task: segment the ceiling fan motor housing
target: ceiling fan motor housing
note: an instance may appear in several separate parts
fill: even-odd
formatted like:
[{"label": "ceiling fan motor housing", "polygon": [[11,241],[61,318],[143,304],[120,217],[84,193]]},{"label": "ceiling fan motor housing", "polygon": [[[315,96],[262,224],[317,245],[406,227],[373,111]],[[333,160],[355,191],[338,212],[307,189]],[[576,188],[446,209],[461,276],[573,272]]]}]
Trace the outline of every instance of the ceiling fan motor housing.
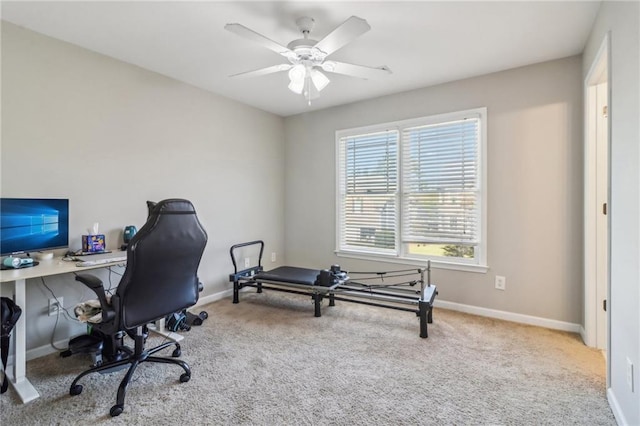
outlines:
[{"label": "ceiling fan motor housing", "polygon": [[308,39],[303,39],[294,40],[286,46],[296,54],[297,58],[289,58],[292,63],[298,63],[302,61],[310,61],[320,63],[324,60],[327,55],[325,53],[314,47],[317,42],[316,40]]},{"label": "ceiling fan motor housing", "polygon": [[291,62],[295,64],[312,62],[315,65],[319,65],[325,58],[327,54],[313,47],[319,42],[317,40],[309,39],[308,36],[314,26],[315,22],[313,18],[305,16],[296,19],[296,24],[299,30],[303,33],[304,38],[298,39],[291,42],[286,47],[296,53],[297,59],[289,58]]}]

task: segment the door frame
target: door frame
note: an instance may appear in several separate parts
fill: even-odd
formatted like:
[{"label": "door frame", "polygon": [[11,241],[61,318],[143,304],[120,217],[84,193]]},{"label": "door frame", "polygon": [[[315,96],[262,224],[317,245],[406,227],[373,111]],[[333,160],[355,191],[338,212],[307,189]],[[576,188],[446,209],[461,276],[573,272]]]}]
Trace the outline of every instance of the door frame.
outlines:
[{"label": "door frame", "polygon": [[[610,251],[611,207],[611,113],[611,52],[610,33],[607,31],[584,81],[584,137],[585,141],[584,162],[584,310],[584,327],[582,335],[585,344],[592,347],[597,347],[597,339],[598,309],[602,309],[600,302],[596,300],[597,285],[596,278],[597,256],[596,223],[601,208],[596,197],[596,155],[597,151],[593,104],[593,99],[597,84],[606,81],[607,85],[607,160],[607,248],[607,271],[606,286],[607,302],[610,301],[610,274],[609,269],[611,255]],[[607,303],[606,319],[607,327],[606,348],[610,348],[610,319],[612,307]],[[607,355],[607,382],[609,378],[610,369]],[[606,80],[602,80],[603,72],[606,72]]]}]

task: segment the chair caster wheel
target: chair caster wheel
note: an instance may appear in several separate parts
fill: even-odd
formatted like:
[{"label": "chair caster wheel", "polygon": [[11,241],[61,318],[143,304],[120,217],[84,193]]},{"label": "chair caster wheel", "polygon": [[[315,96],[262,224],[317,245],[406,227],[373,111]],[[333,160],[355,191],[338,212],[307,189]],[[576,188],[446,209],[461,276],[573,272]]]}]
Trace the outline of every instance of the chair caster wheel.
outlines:
[{"label": "chair caster wheel", "polygon": [[83,386],[81,385],[74,385],[70,387],[70,391],[69,392],[71,396],[79,395],[82,391],[83,390]]},{"label": "chair caster wheel", "polygon": [[176,358],[181,356],[181,350],[180,348],[177,348],[173,351],[172,356],[172,357],[176,357]]},{"label": "chair caster wheel", "polygon": [[111,417],[115,417],[120,415],[123,411],[123,405],[115,405],[111,407],[110,412]]},{"label": "chair caster wheel", "polygon": [[180,377],[180,382],[188,382],[190,379],[192,377],[188,374],[187,373],[183,373]]}]

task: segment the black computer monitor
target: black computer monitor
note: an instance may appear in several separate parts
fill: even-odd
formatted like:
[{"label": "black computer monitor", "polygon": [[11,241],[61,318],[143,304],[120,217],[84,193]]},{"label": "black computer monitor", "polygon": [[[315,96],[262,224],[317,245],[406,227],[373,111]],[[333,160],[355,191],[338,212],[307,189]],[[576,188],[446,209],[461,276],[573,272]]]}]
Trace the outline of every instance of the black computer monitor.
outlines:
[{"label": "black computer monitor", "polygon": [[0,198],[0,255],[4,255],[33,252],[68,247],[69,241],[69,199],[64,199]]}]

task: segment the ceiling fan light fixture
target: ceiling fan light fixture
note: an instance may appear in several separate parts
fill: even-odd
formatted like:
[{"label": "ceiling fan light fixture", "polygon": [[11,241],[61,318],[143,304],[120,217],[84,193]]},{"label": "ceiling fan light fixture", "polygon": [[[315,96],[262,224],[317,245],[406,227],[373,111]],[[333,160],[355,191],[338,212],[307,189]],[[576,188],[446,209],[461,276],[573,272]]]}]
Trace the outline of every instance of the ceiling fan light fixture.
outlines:
[{"label": "ceiling fan light fixture", "polygon": [[307,71],[305,66],[301,64],[292,66],[288,73],[289,78],[290,82],[288,86],[289,90],[297,94],[302,94],[304,87],[305,80],[307,76]]},{"label": "ceiling fan light fixture", "polygon": [[289,90],[297,94],[302,94],[304,87],[305,79],[300,79],[302,80],[291,80],[288,86]]},{"label": "ceiling fan light fixture", "polygon": [[291,82],[305,81],[304,80],[307,74],[305,66],[301,64],[296,64],[298,65],[295,65],[289,70],[288,75]]},{"label": "ceiling fan light fixture", "polygon": [[311,79],[315,87],[318,91],[319,92],[323,90],[329,83],[330,82],[329,78],[325,76],[322,72],[318,71],[319,70],[312,69],[310,73],[311,75]]}]

